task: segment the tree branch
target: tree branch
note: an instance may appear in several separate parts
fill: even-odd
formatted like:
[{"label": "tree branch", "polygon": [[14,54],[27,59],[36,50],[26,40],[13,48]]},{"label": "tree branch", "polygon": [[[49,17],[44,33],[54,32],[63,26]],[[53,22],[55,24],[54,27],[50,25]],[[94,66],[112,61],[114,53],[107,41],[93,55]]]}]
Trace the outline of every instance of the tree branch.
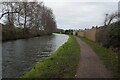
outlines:
[{"label": "tree branch", "polygon": [[9,14],[18,13],[20,12],[15,11],[17,12],[6,12],[1,15],[0,20],[4,15]]}]

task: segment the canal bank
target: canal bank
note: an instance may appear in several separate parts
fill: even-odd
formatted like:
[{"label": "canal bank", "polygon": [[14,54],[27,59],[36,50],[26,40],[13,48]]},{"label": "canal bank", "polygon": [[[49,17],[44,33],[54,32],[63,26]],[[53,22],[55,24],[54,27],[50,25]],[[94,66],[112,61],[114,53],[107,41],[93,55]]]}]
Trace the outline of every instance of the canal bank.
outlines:
[{"label": "canal bank", "polygon": [[32,67],[37,63],[35,62],[41,61],[47,58],[48,57],[61,46],[68,40],[69,36],[62,34],[53,34],[51,35],[44,36],[38,37],[37,37],[26,39],[22,39],[11,41],[3,42],[2,45],[2,64],[3,62],[2,67],[2,77],[5,78],[18,78],[26,72],[32,69]]},{"label": "canal bank", "polygon": [[47,33],[42,31],[38,31],[27,29],[18,28],[8,29],[8,28],[4,26],[2,29],[2,40],[3,42],[16,40],[23,39],[28,39],[36,37],[44,36],[48,35],[52,35],[52,31],[51,33]]},{"label": "canal bank", "polygon": [[56,51],[49,57],[45,60],[41,62],[42,61],[37,62],[32,69],[24,74],[21,78],[73,78],[75,76],[77,67],[78,65],[80,49],[78,44],[75,38],[73,37],[75,36],[70,36],[67,42],[64,44]]}]

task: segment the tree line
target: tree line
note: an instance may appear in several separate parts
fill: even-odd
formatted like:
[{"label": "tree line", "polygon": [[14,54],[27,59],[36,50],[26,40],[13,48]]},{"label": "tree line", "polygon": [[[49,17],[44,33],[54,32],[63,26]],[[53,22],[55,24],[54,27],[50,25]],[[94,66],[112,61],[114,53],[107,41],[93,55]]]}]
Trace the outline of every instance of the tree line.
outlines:
[{"label": "tree line", "polygon": [[41,34],[50,34],[55,31],[57,26],[56,24],[55,17],[51,8],[49,8],[46,6],[45,6],[43,2],[4,2],[0,3],[0,4],[2,8],[2,16],[1,14],[0,19],[3,19],[6,26],[7,25],[10,27],[6,27],[12,29],[16,27],[17,25],[17,29],[18,28],[24,29],[24,32],[28,32],[32,31],[37,32]]}]

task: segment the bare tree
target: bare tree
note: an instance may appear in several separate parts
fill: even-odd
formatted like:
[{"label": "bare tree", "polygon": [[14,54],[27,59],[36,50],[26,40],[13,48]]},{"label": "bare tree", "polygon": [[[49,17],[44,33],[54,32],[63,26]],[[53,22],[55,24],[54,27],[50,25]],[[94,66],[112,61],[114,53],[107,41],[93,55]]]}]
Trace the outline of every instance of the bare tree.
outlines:
[{"label": "bare tree", "polygon": [[[7,17],[9,23],[11,24],[15,24],[15,22],[16,20],[18,24],[20,27],[22,23],[25,29],[34,29],[38,31],[42,31],[41,30],[45,32],[46,33],[50,33],[54,32],[54,30],[56,27],[57,26],[56,23],[54,15],[52,9],[49,8],[42,3],[44,2],[5,2],[7,3],[2,3],[3,7],[4,7],[3,9],[3,13],[0,18],[0,19],[5,15],[7,14],[8,16],[7,15],[8,19]],[[22,18],[23,20],[21,20]],[[24,24],[23,22],[24,21]]]},{"label": "bare tree", "polygon": [[114,19],[118,20],[118,13],[117,12],[110,14],[106,14],[105,21],[104,22],[104,26],[110,25],[111,23]]}]

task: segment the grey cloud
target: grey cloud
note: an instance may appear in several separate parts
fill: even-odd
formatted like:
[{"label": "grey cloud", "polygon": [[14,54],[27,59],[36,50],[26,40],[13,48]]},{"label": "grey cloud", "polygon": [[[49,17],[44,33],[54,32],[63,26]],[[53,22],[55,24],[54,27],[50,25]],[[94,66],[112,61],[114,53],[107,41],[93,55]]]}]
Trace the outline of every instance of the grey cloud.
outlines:
[{"label": "grey cloud", "polygon": [[44,3],[48,6],[52,8],[56,17],[57,24],[59,28],[67,29],[71,28],[72,29],[79,29],[90,28],[91,26],[102,25],[104,20],[105,14],[107,13],[111,13],[118,10],[117,9],[118,6],[116,2],[57,2],[59,3],[55,2],[46,2],[48,3]]}]

